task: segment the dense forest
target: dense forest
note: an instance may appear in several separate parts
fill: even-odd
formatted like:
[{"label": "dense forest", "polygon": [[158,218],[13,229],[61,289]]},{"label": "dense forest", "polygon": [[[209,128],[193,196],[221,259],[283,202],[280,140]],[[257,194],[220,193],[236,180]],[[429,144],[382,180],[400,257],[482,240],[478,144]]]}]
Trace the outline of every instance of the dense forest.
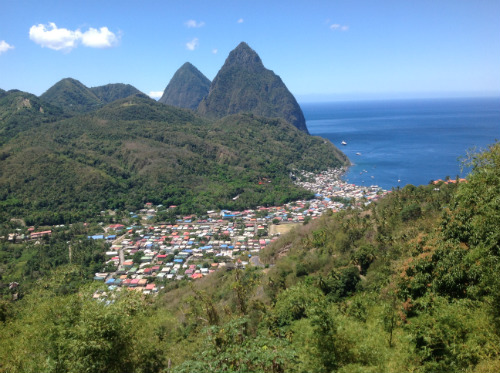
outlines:
[{"label": "dense forest", "polygon": [[295,185],[293,178],[297,171],[318,171],[349,165],[348,159],[329,141],[309,135],[303,114],[295,99],[278,76],[266,69],[257,53],[244,42],[232,51],[212,84],[191,64],[185,63],[173,77],[159,103],[130,85],[112,84],[89,88],[77,80],[67,77],[55,84],[39,97],[25,92],[0,90],[0,224],[21,218],[28,225],[55,225],[97,220],[103,210],[135,211],[146,203],[178,206],[179,214],[202,213],[215,209],[235,210],[260,206],[278,205],[293,200],[310,197],[311,193]]},{"label": "dense forest", "polygon": [[500,142],[484,152],[470,155],[469,161],[472,171],[466,182],[419,186],[409,185],[364,208],[326,214],[286,234],[260,254],[266,268],[250,266],[243,270],[218,271],[196,282],[180,281],[166,288],[154,298],[127,291],[113,293],[103,300],[94,300],[91,295],[100,285],[86,284],[84,270],[92,261],[93,247],[82,248],[81,262],[59,265],[49,270],[16,302],[4,298],[0,304],[0,372],[331,372],[354,373],[389,372],[498,372],[500,368],[500,231],[497,226],[500,219]]},{"label": "dense forest", "polygon": [[[308,135],[281,119],[269,119],[248,114],[238,114],[217,120],[202,118],[190,110],[177,108],[159,103],[142,94],[116,100],[105,106],[85,101],[79,95],[85,87],[80,83],[68,79],[61,83],[66,93],[70,89],[86,109],[97,105],[98,110],[77,114],[67,109],[63,110],[27,93],[8,91],[0,99],[0,207],[0,222],[6,222],[13,218],[23,218],[28,225],[43,225],[66,224],[96,219],[100,211],[112,209],[134,211],[148,202],[166,205],[177,205],[181,214],[205,212],[212,209],[240,209],[263,205],[274,205],[310,196],[310,192],[295,186],[290,176],[295,170],[315,170],[339,167],[348,163],[347,158],[331,143],[321,138]],[[119,97],[119,92],[129,92],[127,87],[114,85],[104,90],[94,91],[104,97]],[[57,97],[73,97],[57,95],[52,89],[45,93]],[[272,181],[264,184],[258,182],[263,179]],[[86,88],[87,96],[95,93]],[[75,110],[78,105],[66,104]]]}]

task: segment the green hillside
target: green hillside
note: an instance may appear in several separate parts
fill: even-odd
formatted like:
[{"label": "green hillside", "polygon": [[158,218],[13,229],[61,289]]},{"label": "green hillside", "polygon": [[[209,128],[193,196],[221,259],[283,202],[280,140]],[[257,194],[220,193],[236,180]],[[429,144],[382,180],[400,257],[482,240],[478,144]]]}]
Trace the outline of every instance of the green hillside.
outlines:
[{"label": "green hillside", "polygon": [[[12,217],[23,217],[31,224],[74,222],[94,216],[102,209],[136,209],[148,201],[158,204],[179,205],[180,212],[201,212],[215,208],[239,209],[259,205],[271,205],[311,195],[293,184],[289,177],[290,171],[296,169],[315,170],[344,165],[348,160],[328,141],[307,135],[285,122],[246,115],[230,116],[214,122],[198,117],[190,111],[160,104],[144,95],[138,95],[114,102],[94,113],[69,118],[25,131],[2,146],[3,161],[0,165],[0,199],[3,221]],[[273,182],[263,186],[258,183],[261,178],[269,178]],[[238,201],[232,200],[239,194]]]},{"label": "green hillside", "polygon": [[64,117],[62,109],[46,102],[32,94],[16,90],[7,91],[0,92],[0,146],[19,133],[28,129],[38,127],[46,123],[53,122]]},{"label": "green hillside", "polygon": [[43,100],[61,108],[69,115],[77,115],[94,111],[113,101],[127,97],[132,95],[141,94],[141,92],[131,85],[119,83],[115,84],[111,84],[90,88],[87,87],[77,80],[71,78],[67,78],[61,80],[50,88],[39,97]]},{"label": "green hillside", "polygon": [[103,86],[93,87],[89,90],[96,95],[102,102],[106,104],[114,101],[120,99],[133,95],[142,93],[139,90],[129,84],[118,83],[114,84],[108,84]]},{"label": "green hillside", "polygon": [[77,80],[70,78],[65,78],[58,82],[41,95],[40,98],[54,105],[62,108],[66,113],[74,115],[75,114],[83,113],[95,110],[101,106],[101,100],[87,87]]},{"label": "green hillside", "polygon": [[473,155],[469,160],[473,170],[467,182],[420,186],[408,185],[362,210],[352,209],[335,214],[328,214],[283,236],[260,255],[269,268],[249,266],[244,270],[220,270],[196,282],[177,282],[155,296],[141,296],[135,292],[123,291],[105,301],[95,301],[91,295],[98,286],[75,286],[84,277],[79,264],[59,268],[17,302],[1,301],[0,309],[0,372],[81,371],[182,373],[200,371],[208,372],[385,373],[415,372],[422,373],[492,373],[500,370],[500,246],[498,198],[500,191],[500,143],[495,143],[486,152]]}]

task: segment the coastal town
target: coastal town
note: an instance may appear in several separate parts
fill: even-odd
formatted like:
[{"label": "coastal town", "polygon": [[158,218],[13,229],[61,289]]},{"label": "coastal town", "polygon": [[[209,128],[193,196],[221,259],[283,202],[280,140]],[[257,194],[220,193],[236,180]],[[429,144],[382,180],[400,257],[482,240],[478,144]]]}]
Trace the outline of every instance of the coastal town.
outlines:
[{"label": "coastal town", "polygon": [[[327,211],[337,212],[350,206],[358,206],[375,201],[389,192],[375,186],[357,186],[341,180],[344,170],[333,169],[317,174],[305,172],[295,176],[297,184],[314,193],[314,198],[310,200],[299,200],[281,206],[263,207],[241,211],[207,211],[206,216],[178,216],[174,223],[151,222],[161,209],[175,209],[177,206],[158,206],[148,203],[139,211],[129,213],[136,223],[132,225],[116,223],[102,226],[102,232],[88,236],[88,240],[103,240],[107,243],[106,260],[102,267],[111,270],[95,273],[94,280],[106,284],[109,291],[127,289],[140,291],[146,294],[156,293],[170,281],[195,280],[221,269],[229,270],[250,265],[263,266],[259,259],[259,252],[272,242],[278,239],[281,233],[286,232],[296,226],[317,218]],[[9,235],[9,241],[26,239],[37,240],[52,234],[52,230],[35,231],[32,227],[28,237],[16,237],[15,232]],[[95,297],[101,297],[103,292],[96,292]]]}]

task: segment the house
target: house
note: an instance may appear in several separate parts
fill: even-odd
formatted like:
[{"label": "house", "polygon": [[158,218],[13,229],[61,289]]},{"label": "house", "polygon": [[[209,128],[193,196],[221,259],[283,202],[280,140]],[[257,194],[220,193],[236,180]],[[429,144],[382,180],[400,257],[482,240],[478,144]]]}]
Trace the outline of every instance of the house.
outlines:
[{"label": "house", "polygon": [[108,226],[108,229],[112,229],[116,231],[117,231],[121,230],[125,228],[125,226],[121,224],[113,224]]},{"label": "house", "polygon": [[89,239],[95,240],[104,239],[104,235],[94,235],[92,236],[88,236],[88,240]]},{"label": "house", "polygon": [[51,230],[47,230],[49,231],[34,232],[30,234],[30,238],[33,239],[42,238],[40,237],[47,236],[51,236],[52,233]]}]

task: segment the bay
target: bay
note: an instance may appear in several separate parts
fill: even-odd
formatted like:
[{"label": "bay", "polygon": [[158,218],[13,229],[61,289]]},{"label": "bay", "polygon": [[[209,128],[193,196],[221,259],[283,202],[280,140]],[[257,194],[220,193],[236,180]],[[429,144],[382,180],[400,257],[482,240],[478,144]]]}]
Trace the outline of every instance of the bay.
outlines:
[{"label": "bay", "polygon": [[[337,102],[323,103],[305,103],[301,104],[310,134],[328,139],[347,155],[353,164],[345,175],[345,180],[358,185],[377,185],[385,189],[411,184],[416,185],[427,184],[433,180],[466,176],[468,169],[463,169],[461,159],[471,151],[480,151],[500,138],[500,98],[480,98],[464,99],[451,99]],[[344,140],[348,145],[340,145]]]}]

